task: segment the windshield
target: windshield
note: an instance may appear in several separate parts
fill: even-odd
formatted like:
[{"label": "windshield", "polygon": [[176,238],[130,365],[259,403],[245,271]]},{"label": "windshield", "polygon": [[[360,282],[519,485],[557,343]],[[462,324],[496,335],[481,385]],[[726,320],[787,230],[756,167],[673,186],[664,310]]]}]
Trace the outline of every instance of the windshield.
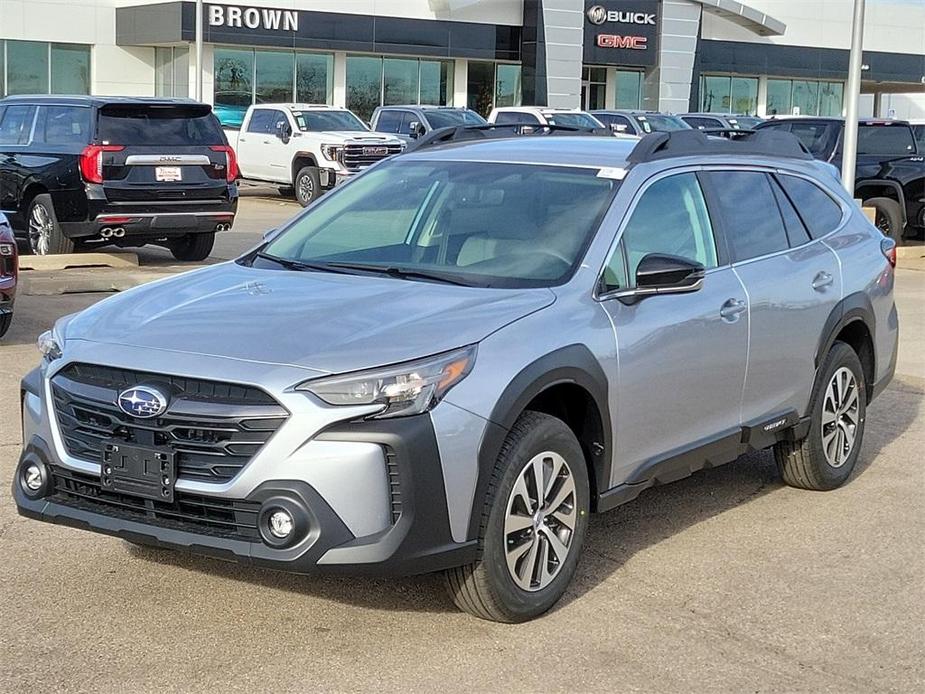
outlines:
[{"label": "windshield", "polygon": [[432,128],[436,129],[459,125],[482,125],[488,122],[475,112],[461,109],[459,110],[428,110],[424,113]]},{"label": "windshield", "polygon": [[260,267],[269,267],[267,258],[281,259],[292,268],[294,263],[310,264],[312,269],[344,271],[345,264],[360,275],[372,268],[398,276],[407,274],[481,287],[543,287],[562,283],[571,275],[596,229],[618,181],[598,176],[599,169],[525,164],[469,162],[397,161],[385,162],[325,198],[297,218],[287,230],[263,249],[263,258],[253,262]]},{"label": "windshield", "polygon": [[904,124],[889,125],[884,123],[879,125],[860,125],[858,135],[858,155],[893,155],[900,156],[915,153],[915,143],[911,127]]},{"label": "windshield", "polygon": [[356,116],[352,112],[345,110],[293,112],[296,121],[301,131],[368,131],[367,126]]},{"label": "windshield", "polygon": [[137,105],[104,106],[100,111],[98,120],[97,137],[102,144],[131,145],[225,145],[225,139],[218,120],[208,107],[197,105],[159,106]]},{"label": "windshield", "polygon": [[678,117],[674,116],[659,114],[648,114],[637,116],[636,118],[644,132],[670,132],[692,128]]},{"label": "windshield", "polygon": [[548,122],[553,125],[557,125],[569,127],[588,128],[603,128],[602,124],[593,117],[588,114],[582,113],[550,113],[545,115]]}]

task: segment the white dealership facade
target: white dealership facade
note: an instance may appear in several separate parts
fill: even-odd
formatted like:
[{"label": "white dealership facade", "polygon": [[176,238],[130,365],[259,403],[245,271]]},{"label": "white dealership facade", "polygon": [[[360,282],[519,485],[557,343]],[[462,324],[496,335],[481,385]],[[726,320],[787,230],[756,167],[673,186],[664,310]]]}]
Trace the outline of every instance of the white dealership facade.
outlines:
[{"label": "white dealership facade", "polygon": [[[227,120],[253,101],[307,101],[349,106],[365,117],[379,104],[416,102],[469,106],[484,112],[493,105],[534,104],[597,108],[642,108],[678,112],[703,110],[757,113],[842,114],[852,0],[486,0],[257,0],[204,3],[203,97]],[[195,49],[196,4],[190,0],[0,0],[0,93],[53,92],[136,95],[194,96],[196,79]],[[867,0],[862,113],[925,118],[925,0]]]}]

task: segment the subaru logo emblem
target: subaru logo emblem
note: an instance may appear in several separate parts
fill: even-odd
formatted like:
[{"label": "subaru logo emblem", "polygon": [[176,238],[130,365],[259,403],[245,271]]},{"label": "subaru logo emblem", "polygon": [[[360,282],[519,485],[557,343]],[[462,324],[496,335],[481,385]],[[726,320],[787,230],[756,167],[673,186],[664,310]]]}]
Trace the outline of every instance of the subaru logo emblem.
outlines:
[{"label": "subaru logo emblem", "polygon": [[118,405],[121,410],[130,416],[142,418],[149,418],[158,416],[167,410],[168,400],[166,395],[156,388],[148,386],[135,386],[121,392],[118,397]]},{"label": "subaru logo emblem", "polygon": [[590,23],[597,25],[603,24],[607,19],[607,10],[600,5],[591,6],[587,11],[587,17]]}]

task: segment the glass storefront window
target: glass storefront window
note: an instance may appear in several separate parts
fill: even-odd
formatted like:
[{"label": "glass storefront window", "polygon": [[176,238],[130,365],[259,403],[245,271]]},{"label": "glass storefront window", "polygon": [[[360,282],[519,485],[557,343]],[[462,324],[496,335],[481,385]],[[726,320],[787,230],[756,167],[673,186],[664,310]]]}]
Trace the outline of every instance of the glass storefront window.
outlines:
[{"label": "glass storefront window", "polygon": [[333,88],[333,56],[328,54],[296,53],[296,100],[301,103],[322,104],[327,104],[331,102]]},{"label": "glass storefront window", "polygon": [[420,60],[420,82],[419,99],[421,104],[436,105],[451,105],[453,95],[453,62],[447,61]]},{"label": "glass storefront window", "polygon": [[498,64],[496,71],[495,106],[500,107],[513,106],[517,106],[521,105],[522,86],[521,85],[521,66],[510,64]]},{"label": "glass storefront window", "polygon": [[791,91],[792,85],[791,80],[767,79],[767,98],[766,115],[790,115],[792,108]]},{"label": "glass storefront window", "polygon": [[257,99],[269,103],[293,101],[294,72],[294,53],[290,52],[257,50],[256,55],[256,66],[255,91]]},{"label": "glass storefront window", "polygon": [[642,92],[643,72],[635,70],[628,71],[624,70],[617,70],[616,75],[616,83],[615,108],[620,109],[635,110],[641,108],[642,96]]},{"label": "glass storefront window", "polygon": [[724,113],[730,111],[730,91],[731,83],[729,77],[721,76],[703,76],[701,80],[701,104],[700,109],[702,112],[715,113]]},{"label": "glass storefront window", "polygon": [[606,76],[607,72],[606,68],[594,67],[584,67],[582,77],[582,108],[586,110],[606,109]]},{"label": "glass storefront window", "polygon": [[811,81],[800,81],[794,80],[793,85],[792,108],[797,109],[798,107],[800,115],[817,115],[818,111],[819,91],[819,83]]},{"label": "glass storefront window", "polygon": [[214,52],[214,110],[222,125],[233,128],[240,128],[247,108],[254,102],[253,86],[254,82],[254,50],[216,48]]},{"label": "glass storefront window", "polygon": [[469,61],[468,66],[467,91],[467,106],[484,117],[488,116],[493,106],[494,90],[494,77],[495,67],[493,62]]},{"label": "glass storefront window", "polygon": [[843,109],[843,95],[844,85],[840,82],[826,82],[821,84],[819,116],[828,116],[841,117]]},{"label": "glass storefront window", "polygon": [[51,44],[50,52],[51,66],[51,92],[59,94],[90,94],[90,50],[88,46],[69,44]]},{"label": "glass storefront window", "polygon": [[364,120],[369,121],[375,108],[381,104],[382,74],[382,59],[372,57],[348,56],[346,66],[346,107]]},{"label": "glass storefront window", "polygon": [[415,104],[418,99],[419,75],[419,62],[414,59],[399,59],[385,58],[383,65],[382,105]]},{"label": "glass storefront window", "polygon": [[187,97],[189,93],[188,87],[189,73],[189,49],[183,45],[174,47],[155,47],[155,96],[178,97]]},{"label": "glass storefront window", "polygon": [[49,44],[44,42],[18,41],[8,40],[6,44],[6,54],[7,94],[36,94],[49,93]]},{"label": "glass storefront window", "polygon": [[758,78],[749,78],[733,77],[731,80],[731,112],[741,115],[756,115],[758,103]]}]

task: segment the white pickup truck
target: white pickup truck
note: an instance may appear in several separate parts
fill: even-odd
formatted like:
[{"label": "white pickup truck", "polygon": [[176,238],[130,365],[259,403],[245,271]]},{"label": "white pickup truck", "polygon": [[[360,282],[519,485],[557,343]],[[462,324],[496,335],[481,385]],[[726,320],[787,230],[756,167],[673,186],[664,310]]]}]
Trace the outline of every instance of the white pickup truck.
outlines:
[{"label": "white pickup truck", "polygon": [[274,184],[293,191],[299,203],[305,207],[326,191],[379,160],[400,152],[405,144],[394,136],[371,131],[352,111],[323,105],[299,104],[261,104],[251,106],[246,113],[239,131],[226,131],[229,142],[235,150],[242,180]]}]

